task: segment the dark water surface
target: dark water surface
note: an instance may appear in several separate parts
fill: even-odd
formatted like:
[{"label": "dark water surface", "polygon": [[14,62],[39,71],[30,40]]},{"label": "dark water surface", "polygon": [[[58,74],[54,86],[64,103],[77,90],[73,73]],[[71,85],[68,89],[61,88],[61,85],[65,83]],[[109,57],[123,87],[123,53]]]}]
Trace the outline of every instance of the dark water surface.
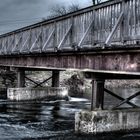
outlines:
[{"label": "dark water surface", "polygon": [[[29,102],[12,102],[5,100],[0,100],[0,140],[32,140],[39,140],[37,139],[44,140],[140,140],[140,132],[135,133],[121,134],[111,135],[111,134],[104,136],[84,136],[76,135],[74,132],[74,120],[75,112],[77,112],[81,110],[82,109],[89,109],[90,107],[90,101],[86,99],[73,98],[69,101],[51,101]],[[124,90],[124,96],[126,92],[127,92],[129,96],[129,92]],[[107,99],[112,97],[106,96],[105,98]],[[109,101],[105,103],[109,104]],[[138,98],[137,103],[139,100]]]}]

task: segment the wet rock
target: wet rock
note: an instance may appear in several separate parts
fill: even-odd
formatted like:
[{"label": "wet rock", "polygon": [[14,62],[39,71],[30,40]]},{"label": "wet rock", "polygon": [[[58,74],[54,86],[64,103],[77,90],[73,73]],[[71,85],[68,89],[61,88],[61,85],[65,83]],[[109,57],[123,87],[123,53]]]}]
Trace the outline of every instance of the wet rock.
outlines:
[{"label": "wet rock", "polygon": [[69,79],[66,80],[64,84],[68,87],[69,91],[69,95],[72,96],[78,97],[82,97],[85,92],[85,87],[84,82],[85,82],[83,78],[82,78],[77,74],[72,75]]}]

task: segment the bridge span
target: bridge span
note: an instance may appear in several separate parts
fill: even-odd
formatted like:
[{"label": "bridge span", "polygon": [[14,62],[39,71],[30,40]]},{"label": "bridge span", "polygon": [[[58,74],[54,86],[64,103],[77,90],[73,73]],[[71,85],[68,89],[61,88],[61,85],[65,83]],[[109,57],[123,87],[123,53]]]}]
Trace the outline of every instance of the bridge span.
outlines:
[{"label": "bridge span", "polygon": [[3,66],[28,67],[34,67],[39,68],[39,67],[51,69],[63,69],[70,68],[83,69],[85,68],[101,70],[109,70],[132,71],[139,71],[139,53],[140,49],[139,45],[140,35],[140,9],[139,11],[140,1],[138,0],[111,0],[111,1],[103,3],[99,5],[86,8],[73,13],[51,19],[23,28],[17,30],[0,36],[0,65]]},{"label": "bridge span", "polygon": [[[140,117],[139,110],[123,110],[115,111],[113,110],[125,103],[134,108],[139,107],[129,100],[131,100],[140,94],[140,91],[125,99],[117,95],[104,87],[105,79],[140,79],[140,0],[111,0],[95,6],[89,7],[60,17],[56,17],[45,21],[4,34],[0,36],[0,66],[5,67],[18,68],[18,87],[25,87],[25,70],[49,70],[53,71],[52,76],[52,87],[59,87],[59,71],[69,69],[78,69],[83,71],[86,77],[92,79],[92,97],[91,110],[94,112],[83,112],[77,113],[75,127],[76,131],[82,133],[98,133],[114,131],[135,130],[140,129],[139,120]],[[104,92],[108,93],[122,101],[112,109],[113,111],[98,111],[104,109]],[[41,82],[37,87],[42,84]],[[47,78],[43,83],[47,81]]]}]

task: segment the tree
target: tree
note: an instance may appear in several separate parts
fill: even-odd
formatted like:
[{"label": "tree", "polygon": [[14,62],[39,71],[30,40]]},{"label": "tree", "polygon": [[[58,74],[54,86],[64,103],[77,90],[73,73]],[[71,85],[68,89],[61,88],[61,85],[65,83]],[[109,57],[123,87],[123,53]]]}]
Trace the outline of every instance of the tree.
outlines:
[{"label": "tree", "polygon": [[67,14],[67,10],[65,6],[56,6],[52,7],[52,8],[51,12],[53,16],[61,16]]},{"label": "tree", "polygon": [[49,15],[50,19],[51,17],[55,17],[64,15],[68,13],[74,12],[80,9],[80,6],[78,5],[73,4],[67,7],[65,6],[61,6],[57,5],[53,7],[52,6],[51,13],[52,13],[50,17]]},{"label": "tree", "polygon": [[94,5],[98,4],[103,0],[92,0],[93,4]]},{"label": "tree", "polygon": [[74,12],[79,10],[80,8],[80,6],[78,5],[73,4],[68,7],[68,12]]}]

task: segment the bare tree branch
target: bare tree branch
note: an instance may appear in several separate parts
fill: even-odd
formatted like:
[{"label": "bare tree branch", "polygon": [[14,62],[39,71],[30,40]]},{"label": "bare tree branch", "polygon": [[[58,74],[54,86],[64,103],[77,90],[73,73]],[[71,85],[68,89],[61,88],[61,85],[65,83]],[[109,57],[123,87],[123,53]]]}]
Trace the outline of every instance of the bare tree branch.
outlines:
[{"label": "bare tree branch", "polygon": [[79,10],[80,8],[80,6],[78,5],[73,4],[68,7],[68,12],[74,12]]},{"label": "bare tree branch", "polygon": [[92,0],[93,4],[94,5],[98,4],[102,2],[102,0]]},{"label": "bare tree branch", "polygon": [[64,15],[68,13],[74,12],[80,9],[80,6],[78,5],[73,4],[67,7],[65,6],[57,6],[59,5],[52,7],[51,12],[52,13],[50,17],[49,15],[49,18],[54,17],[60,16]]}]

